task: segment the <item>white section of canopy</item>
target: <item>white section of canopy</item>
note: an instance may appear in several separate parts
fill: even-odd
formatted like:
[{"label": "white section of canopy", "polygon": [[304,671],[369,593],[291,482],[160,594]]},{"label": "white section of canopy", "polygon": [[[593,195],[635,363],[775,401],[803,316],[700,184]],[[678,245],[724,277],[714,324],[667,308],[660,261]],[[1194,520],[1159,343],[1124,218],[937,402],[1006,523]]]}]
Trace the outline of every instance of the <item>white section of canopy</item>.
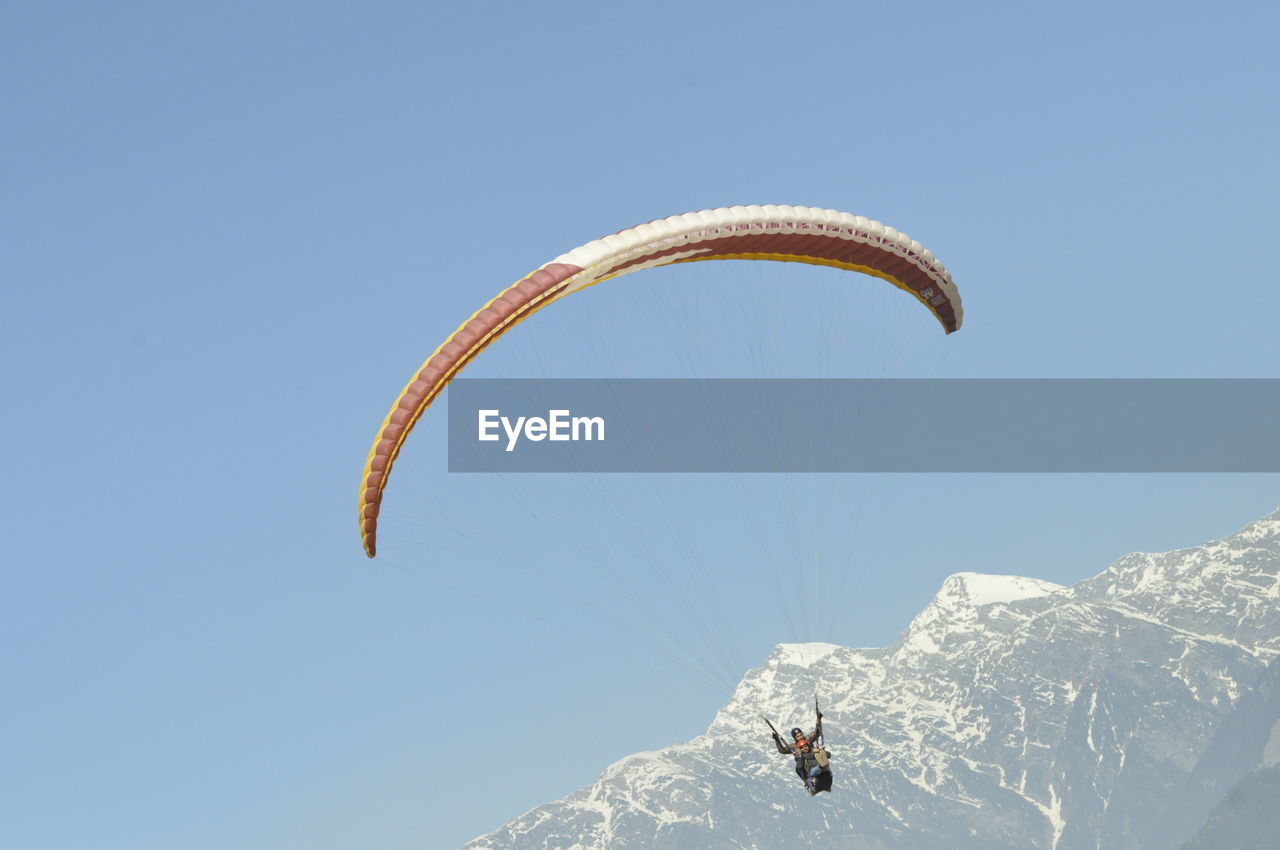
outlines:
[{"label": "white section of canopy", "polygon": [[910,261],[926,273],[954,307],[957,329],[963,322],[963,309],[959,295],[945,267],[931,252],[905,234],[874,220],[830,209],[785,205],[751,205],[719,208],[677,215],[639,225],[588,243],[556,258],[551,262],[570,264],[584,268],[557,297],[561,297],[607,278],[619,267],[639,257],[667,249],[678,244],[690,244],[690,249],[626,269],[626,273],[692,257],[704,250],[693,246],[702,241],[736,235],[747,236],[765,233],[821,235],[875,246]]}]

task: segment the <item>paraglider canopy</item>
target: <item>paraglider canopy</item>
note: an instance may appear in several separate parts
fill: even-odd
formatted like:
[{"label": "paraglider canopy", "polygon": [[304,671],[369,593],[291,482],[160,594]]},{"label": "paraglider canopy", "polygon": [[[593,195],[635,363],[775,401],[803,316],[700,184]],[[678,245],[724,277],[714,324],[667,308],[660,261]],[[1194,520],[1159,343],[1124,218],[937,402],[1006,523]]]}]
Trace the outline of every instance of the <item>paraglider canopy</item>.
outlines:
[{"label": "paraglider canopy", "polygon": [[408,433],[449,382],[485,347],[532,313],[575,291],[634,271],[677,263],[723,259],[767,260],[824,265],[871,275],[889,282],[913,296],[936,317],[948,335],[960,327],[964,316],[960,298],[945,267],[924,247],[897,230],[870,219],[828,209],[781,205],[724,207],[655,220],[594,241],[558,257],[509,287],[479,310],[440,345],[403,390],[377,433],[366,463],[357,502],[363,547],[368,557],[375,557],[379,514],[388,476]]}]

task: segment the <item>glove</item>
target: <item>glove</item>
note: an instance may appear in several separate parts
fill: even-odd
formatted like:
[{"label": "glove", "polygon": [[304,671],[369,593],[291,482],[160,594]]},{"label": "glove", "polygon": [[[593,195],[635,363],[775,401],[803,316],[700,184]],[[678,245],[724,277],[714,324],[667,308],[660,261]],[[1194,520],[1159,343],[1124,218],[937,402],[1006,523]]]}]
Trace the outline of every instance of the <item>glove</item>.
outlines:
[{"label": "glove", "polygon": [[818,713],[817,711],[817,719],[820,720],[823,718],[823,714],[819,711]]}]

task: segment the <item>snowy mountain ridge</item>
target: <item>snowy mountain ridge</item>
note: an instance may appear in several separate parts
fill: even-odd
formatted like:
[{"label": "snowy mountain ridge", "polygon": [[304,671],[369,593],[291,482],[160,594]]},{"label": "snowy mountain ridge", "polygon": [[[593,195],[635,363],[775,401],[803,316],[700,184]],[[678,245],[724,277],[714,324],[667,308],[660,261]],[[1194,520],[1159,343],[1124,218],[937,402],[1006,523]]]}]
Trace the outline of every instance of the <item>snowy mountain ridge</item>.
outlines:
[{"label": "snowy mountain ridge", "polygon": [[[761,666],[748,672],[705,734],[687,743],[622,759],[589,787],[527,813],[466,848],[558,848],[834,846],[854,848],[1047,848],[1145,847],[1144,837],[1177,830],[1177,820],[1195,813],[1163,810],[1189,783],[1204,781],[1235,713],[1270,681],[1280,649],[1280,510],[1219,541],[1170,553],[1126,555],[1096,576],[1068,588],[1028,577],[953,574],[890,648],[856,649],[826,644],[780,644]],[[813,718],[791,716],[821,693],[837,775],[835,793],[809,799],[761,732],[760,714],[808,727]],[[820,813],[824,829],[812,828]]]}]

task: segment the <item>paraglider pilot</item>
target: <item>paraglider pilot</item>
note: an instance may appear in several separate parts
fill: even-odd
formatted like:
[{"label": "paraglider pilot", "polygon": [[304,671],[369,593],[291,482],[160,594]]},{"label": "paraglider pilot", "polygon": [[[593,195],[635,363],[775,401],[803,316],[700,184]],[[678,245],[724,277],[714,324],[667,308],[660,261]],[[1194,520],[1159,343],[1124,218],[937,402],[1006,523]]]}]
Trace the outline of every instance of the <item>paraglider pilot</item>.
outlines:
[{"label": "paraglider pilot", "polygon": [[795,760],[795,770],[811,795],[824,791],[831,791],[831,774],[829,764],[829,753],[819,745],[822,735],[822,713],[818,709],[816,725],[812,733],[806,737],[800,727],[791,729],[792,742],[787,744],[775,729],[773,733],[773,739],[779,753],[793,756]]}]

